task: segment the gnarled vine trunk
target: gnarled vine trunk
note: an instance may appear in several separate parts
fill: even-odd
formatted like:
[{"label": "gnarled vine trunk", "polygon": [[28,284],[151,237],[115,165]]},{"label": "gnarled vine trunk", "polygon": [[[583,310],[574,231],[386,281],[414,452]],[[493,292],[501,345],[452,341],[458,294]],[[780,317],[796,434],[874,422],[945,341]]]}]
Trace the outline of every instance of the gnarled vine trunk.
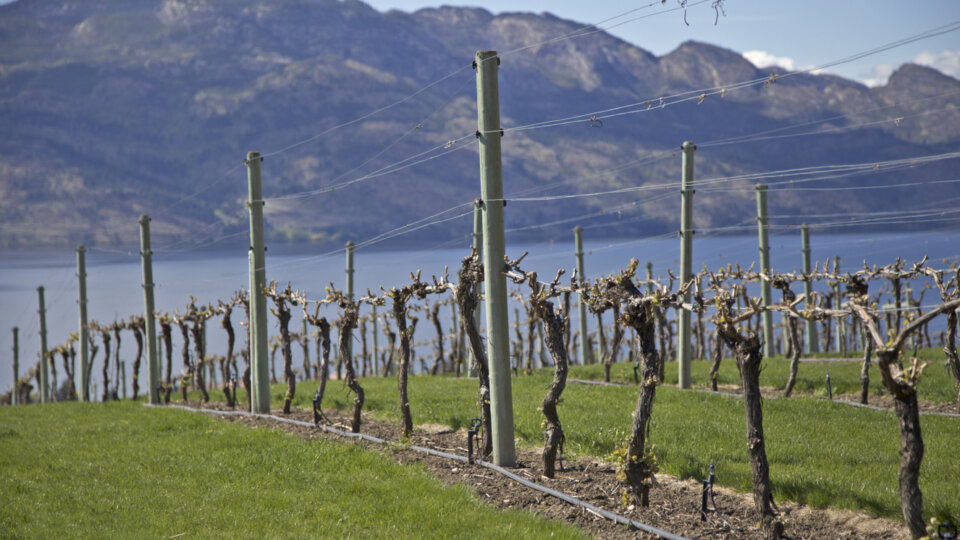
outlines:
[{"label": "gnarled vine trunk", "polygon": [[160,323],[162,340],[164,348],[165,361],[164,398],[164,404],[169,404],[172,390],[172,328],[170,322],[161,319]]},{"label": "gnarled vine trunk", "polygon": [[783,534],[783,524],[776,516],[769,476],[769,465],[765,449],[765,439],[763,427],[762,402],[759,380],[762,357],[761,342],[755,331],[751,331],[743,337],[731,324],[722,325],[722,337],[734,353],[741,375],[746,417],[747,447],[751,468],[755,507],[760,517],[761,526],[767,539],[780,539]]},{"label": "gnarled vine trunk", "polygon": [[143,322],[142,319],[132,322],[130,327],[134,334],[137,347],[136,355],[133,363],[132,384],[132,399],[136,402],[139,391],[139,374],[143,350],[143,341],[142,326]]},{"label": "gnarled vine trunk", "polygon": [[[489,369],[485,349],[477,327],[477,322],[473,316],[464,316],[459,319],[467,338],[473,355],[474,365],[478,378],[478,398],[480,406],[480,417],[482,429],[482,438],[478,452],[484,459],[493,452],[491,414]],[[468,257],[463,259],[461,268],[458,272],[458,285],[456,289],[456,300],[461,313],[466,314],[474,314],[477,304],[477,295],[478,285],[483,282],[483,266],[473,257]]]},{"label": "gnarled vine trunk", "polygon": [[[870,383],[869,373],[871,358],[874,347],[873,341],[867,336],[866,336],[864,348],[863,357],[860,374],[861,389],[860,390],[860,403],[864,404],[868,404],[869,394],[869,381]],[[862,326],[865,336],[867,332],[865,326]]]},{"label": "gnarled vine trunk", "polygon": [[178,320],[177,323],[180,329],[183,341],[182,354],[182,361],[184,366],[184,370],[180,382],[182,401],[186,404],[189,386],[192,380],[193,370],[194,369],[190,361],[189,347],[190,341],[187,324],[184,321]]},{"label": "gnarled vine trunk", "polygon": [[610,383],[610,373],[612,364],[616,362],[623,334],[619,321],[620,312],[619,305],[613,305],[613,317],[614,321],[612,341],[603,362],[604,366],[604,381]]},{"label": "gnarled vine trunk", "polygon": [[410,337],[417,322],[417,318],[412,318],[412,327],[407,329],[406,304],[407,296],[399,292],[394,298],[392,308],[400,340],[400,351],[397,381],[400,400],[399,408],[401,415],[403,436],[407,437],[412,433],[413,425],[408,395],[408,374],[410,362]]},{"label": "gnarled vine trunk", "polygon": [[225,358],[221,365],[221,370],[224,383],[224,392],[227,404],[231,409],[235,407],[236,403],[236,387],[235,382],[231,377],[231,363],[234,357],[235,333],[232,323],[231,317],[232,313],[232,307],[228,306],[224,310],[221,322],[221,326],[227,333],[227,348]]},{"label": "gnarled vine trunk", "polygon": [[109,376],[108,372],[110,363],[110,345],[111,339],[109,330],[103,329],[101,331],[101,336],[104,348],[104,360],[102,374],[104,383],[101,400],[104,402],[108,401],[110,397],[109,384]]},{"label": "gnarled vine trunk", "polygon": [[348,387],[355,393],[351,431],[359,434],[361,422],[361,413],[364,400],[364,391],[357,381],[349,346],[353,330],[357,324],[357,308],[355,304],[351,302],[343,302],[341,306],[344,312],[338,322],[339,346],[339,356],[345,369]]},{"label": "gnarled vine trunk", "polygon": [[201,393],[203,403],[209,403],[209,396],[206,388],[204,372],[205,360],[203,337],[203,320],[199,318],[194,320],[191,330],[193,337],[196,360],[195,370],[196,382]]}]

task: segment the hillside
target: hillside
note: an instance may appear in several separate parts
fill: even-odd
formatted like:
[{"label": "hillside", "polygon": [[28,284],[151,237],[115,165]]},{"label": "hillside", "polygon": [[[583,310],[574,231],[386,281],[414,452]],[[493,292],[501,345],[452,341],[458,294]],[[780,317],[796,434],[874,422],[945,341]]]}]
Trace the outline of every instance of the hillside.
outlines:
[{"label": "hillside", "polygon": [[[0,8],[0,124],[0,247],[90,245],[129,246],[137,243],[136,216],[150,213],[158,245],[186,249],[215,241],[244,243],[246,180],[242,160],[248,150],[264,151],[264,193],[269,198],[337,185],[469,134],[476,129],[474,74],[468,67],[477,49],[495,49],[503,54],[500,76],[502,124],[507,128],[770,76],[733,51],[691,41],[660,58],[603,32],[542,45],[511,54],[506,52],[576,31],[583,25],[544,14],[511,13],[494,16],[482,9],[446,8],[381,13],[355,0],[103,0],[20,0]],[[579,193],[679,180],[679,157],[650,153],[676,149],[684,139],[698,142],[697,178],[837,163],[871,162],[954,151],[960,138],[959,81],[924,67],[908,65],[896,72],[885,87],[871,88],[832,75],[800,75],[666,108],[610,118],[597,130],[585,121],[550,128],[508,132],[503,140],[506,195]],[[267,202],[267,227],[273,241],[364,239],[473,199],[480,190],[474,146],[340,189],[307,197]],[[679,197],[657,200],[664,192],[517,204],[507,208],[507,228],[521,228],[636,203],[616,219],[602,218],[591,235],[657,234],[677,228]],[[909,188],[857,191],[855,197],[809,192],[770,193],[771,214],[797,214],[815,205],[818,213],[855,212],[891,207],[911,208],[960,196],[955,184],[938,184],[935,193]],[[740,183],[722,191],[697,191],[697,228],[737,225],[754,213],[752,186]],[[953,178],[949,161],[902,173],[837,180],[833,185],[873,184]],[[814,122],[789,133],[838,128],[830,133],[710,147],[700,143]],[[271,154],[402,99],[460,68],[464,69],[397,106],[277,154]],[[424,229],[407,238],[460,238],[472,225],[467,219]],[[574,222],[518,233],[514,239],[566,237]]]}]

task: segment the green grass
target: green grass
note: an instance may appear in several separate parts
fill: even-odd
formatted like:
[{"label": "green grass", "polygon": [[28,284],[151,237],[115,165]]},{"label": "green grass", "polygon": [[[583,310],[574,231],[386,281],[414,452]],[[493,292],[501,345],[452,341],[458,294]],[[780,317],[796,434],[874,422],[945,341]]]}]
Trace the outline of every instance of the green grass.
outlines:
[{"label": "green grass", "polygon": [[444,487],[420,467],[399,465],[387,456],[355,446],[319,440],[309,442],[280,431],[255,429],[176,409],[152,409],[130,402],[101,404],[69,403],[0,408],[0,537],[49,538],[76,537],[165,538],[185,532],[184,538],[364,537],[385,538],[451,537],[455,538],[580,537],[579,531],[520,512],[503,512],[484,505],[465,487]]},{"label": "green grass", "polygon": [[[822,397],[826,397],[826,372],[830,373],[833,394],[860,394],[860,358],[848,358],[847,361],[800,362],[794,393]],[[944,367],[944,353],[938,349],[922,349],[917,352],[919,360],[928,364],[923,374],[919,389],[919,398],[938,404],[955,402],[957,397],[956,381]],[[761,386],[783,390],[788,376],[789,362],[780,355],[765,361],[760,380]],[[718,376],[718,382],[722,385],[739,385],[740,381],[735,362],[732,358],[724,358]],[[693,361],[691,365],[691,376],[695,387],[705,388],[709,386],[708,379],[711,362]],[[603,380],[603,365],[575,366],[571,369],[571,377],[592,380]],[[612,366],[611,381],[633,383],[633,366],[622,363]],[[874,355],[870,370],[870,395],[886,394]],[[678,381],[677,363],[667,363],[665,371],[665,383],[675,385]]]},{"label": "green grass", "polygon": [[[899,436],[895,413],[862,409],[808,397],[764,401],[764,424],[775,496],[814,506],[859,509],[902,521],[897,488]],[[684,478],[705,478],[710,463],[715,461],[719,483],[749,492],[751,480],[746,448],[744,410],[742,400],[700,392],[685,392],[662,386],[657,395],[650,433],[663,471]],[[636,386],[608,387],[569,384],[564,392],[560,415],[566,436],[566,449],[569,453],[605,457],[626,439],[637,394]],[[960,419],[925,415],[921,421],[926,449],[921,475],[925,513],[960,515],[960,497],[956,496],[960,467],[956,449],[960,447]],[[410,378],[410,397],[415,423],[440,423],[456,427],[467,425],[477,414],[476,381],[423,376]],[[527,444],[540,446],[542,414],[537,410],[551,376],[545,371],[513,378],[515,433]],[[399,421],[395,379],[361,379],[367,398],[365,409],[388,421]],[[340,382],[330,382],[324,403],[327,408],[350,409],[353,399]],[[299,383],[295,405],[308,408],[316,383]],[[571,377],[587,377],[600,366],[574,367]],[[615,371],[622,380],[633,375],[629,365],[617,365]],[[282,385],[272,387],[272,401],[278,407],[283,397]],[[803,364],[800,372],[811,381],[817,380],[813,366]],[[725,370],[736,370],[729,361]]]}]

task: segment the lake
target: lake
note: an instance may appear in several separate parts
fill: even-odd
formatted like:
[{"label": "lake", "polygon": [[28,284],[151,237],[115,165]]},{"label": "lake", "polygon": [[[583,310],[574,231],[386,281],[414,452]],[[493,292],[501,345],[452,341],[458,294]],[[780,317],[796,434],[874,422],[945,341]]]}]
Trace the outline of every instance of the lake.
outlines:
[{"label": "lake", "polygon": [[[20,374],[36,363],[40,350],[37,287],[45,286],[49,348],[65,342],[78,325],[76,258],[74,250],[44,251],[0,251],[0,383],[3,392],[12,387],[12,327],[19,327]],[[238,288],[248,286],[247,255],[245,250],[183,253],[166,253],[158,249],[154,256],[156,306],[159,311],[183,310],[192,294],[201,304],[229,298]],[[889,264],[899,257],[911,263],[929,255],[932,267],[943,267],[942,259],[960,259],[959,233],[938,231],[927,233],[832,235],[811,235],[812,259],[822,262],[829,257],[840,256],[842,270],[852,270],[866,264]],[[87,254],[88,317],[106,324],[143,311],[140,258],[137,251],[123,252],[92,249]],[[355,292],[401,285],[409,281],[409,273],[421,269],[425,278],[449,268],[454,279],[461,258],[469,253],[468,247],[454,249],[427,247],[400,251],[358,250],[355,255]],[[313,246],[275,246],[267,251],[267,277],[303,290],[310,299],[322,298],[326,285],[344,286],[344,252],[323,253]],[[679,275],[679,239],[672,236],[638,240],[620,239],[601,242],[584,238],[586,276],[608,275],[625,267],[631,258],[653,263],[654,274],[664,275],[668,267]],[[736,262],[747,266],[758,259],[757,236],[707,236],[694,238],[694,272],[705,266],[712,270]],[[575,264],[572,231],[569,242],[506,246],[511,259],[529,250],[523,269],[538,271],[542,279],[551,279],[559,267],[571,271]],[[780,271],[799,270],[801,263],[799,231],[791,235],[775,235],[770,238],[772,267]],[[225,334],[215,322],[208,330],[208,352],[221,354],[225,346]],[[127,361],[128,378],[136,343],[131,332],[124,332],[120,358]],[[418,326],[416,341],[432,339],[435,333],[425,318]],[[175,337],[174,374],[180,374],[179,340]],[[302,312],[294,308],[291,331],[300,329]],[[94,367],[93,381],[100,384],[101,351]],[[278,333],[276,319],[270,315],[270,334]],[[299,347],[294,347],[294,366],[299,365]],[[58,358],[58,379],[63,382],[63,371]],[[243,315],[233,316],[238,331]],[[934,302],[936,295],[930,292],[925,303]],[[440,318],[449,325],[450,311]],[[337,318],[333,308],[328,308],[329,318]],[[380,337],[381,348],[387,339]]]}]

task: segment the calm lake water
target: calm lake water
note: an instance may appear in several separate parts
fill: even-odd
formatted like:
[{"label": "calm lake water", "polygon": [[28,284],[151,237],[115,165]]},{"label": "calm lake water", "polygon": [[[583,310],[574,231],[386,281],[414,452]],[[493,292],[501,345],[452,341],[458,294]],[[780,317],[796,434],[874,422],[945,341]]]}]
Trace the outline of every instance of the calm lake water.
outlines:
[{"label": "calm lake water", "polygon": [[[37,287],[45,286],[49,348],[65,342],[78,325],[76,259],[74,250],[54,251],[0,251],[0,392],[12,387],[12,327],[19,327],[20,365],[21,374],[37,362],[40,348]],[[183,310],[192,294],[201,304],[229,298],[238,288],[248,285],[246,250],[193,253],[166,253],[159,249],[154,256],[157,310],[166,311]],[[960,232],[938,232],[924,233],[811,236],[812,259],[821,261],[839,255],[842,269],[853,269],[864,264],[889,264],[898,257],[911,262],[929,255],[932,265],[940,268],[942,259],[960,259]],[[136,251],[125,253],[92,250],[87,253],[89,319],[108,323],[143,311],[140,258]],[[409,273],[421,268],[425,277],[441,274],[447,265],[453,274],[467,250],[461,248],[390,251],[358,250],[355,255],[355,291],[401,285],[409,281]],[[294,247],[284,246],[267,251],[267,279],[291,283],[313,299],[324,297],[324,287],[331,282],[342,288],[344,281],[344,253],[322,253],[312,246]],[[664,275],[667,267],[679,274],[679,239],[662,237],[654,239],[598,242],[585,238],[585,266],[588,277],[613,273],[625,267],[631,258],[653,263],[654,273]],[[732,262],[747,266],[758,258],[757,237],[751,236],[694,238],[694,268],[718,268]],[[553,276],[558,268],[572,270],[575,265],[572,232],[569,243],[508,245],[507,254],[512,258],[529,250],[524,269],[537,270],[543,280]],[[774,270],[791,271],[801,268],[800,234],[771,236],[771,259]],[[208,329],[208,352],[222,354],[226,336],[216,323]],[[124,332],[120,358],[127,361],[128,380],[135,348],[133,334]],[[417,330],[416,341],[430,339],[435,335],[424,319]],[[100,385],[101,351],[94,369],[94,381]],[[290,327],[300,329],[302,313],[296,310]],[[178,354],[174,354],[174,374],[181,372]],[[275,319],[271,316],[271,335],[277,333]],[[58,379],[63,382],[63,370],[58,360]],[[233,318],[236,326],[243,320],[242,314]],[[295,365],[299,365],[299,352],[295,346]],[[450,325],[449,310],[443,320]],[[178,339],[174,341],[175,352],[179,351]],[[935,298],[928,293],[928,302]]]}]

